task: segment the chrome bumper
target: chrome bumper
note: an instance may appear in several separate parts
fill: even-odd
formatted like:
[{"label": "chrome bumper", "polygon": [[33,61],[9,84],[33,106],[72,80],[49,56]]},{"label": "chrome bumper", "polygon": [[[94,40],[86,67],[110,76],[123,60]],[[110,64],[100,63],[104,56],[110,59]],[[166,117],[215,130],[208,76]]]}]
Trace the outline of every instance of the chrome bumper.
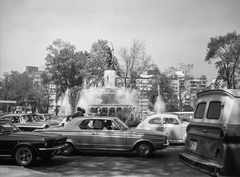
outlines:
[{"label": "chrome bumper", "polygon": [[180,153],[179,156],[179,161],[193,168],[208,174],[213,176],[217,176],[219,172],[219,168],[220,170],[222,167],[212,163],[210,163],[206,161],[204,161],[200,159],[195,158],[190,155],[189,155],[186,153]]},{"label": "chrome bumper", "polygon": [[67,144],[63,144],[65,145],[56,146],[52,148],[39,148],[40,151],[44,151],[53,150],[58,150],[63,148],[67,146]]}]

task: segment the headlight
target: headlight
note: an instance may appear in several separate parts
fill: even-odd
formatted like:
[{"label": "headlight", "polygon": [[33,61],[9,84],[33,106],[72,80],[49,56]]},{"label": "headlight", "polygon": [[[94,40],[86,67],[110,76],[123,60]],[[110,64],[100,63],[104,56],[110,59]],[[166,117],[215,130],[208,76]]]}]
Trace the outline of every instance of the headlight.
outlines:
[{"label": "headlight", "polygon": [[46,148],[48,144],[47,140],[44,144],[44,145]]}]

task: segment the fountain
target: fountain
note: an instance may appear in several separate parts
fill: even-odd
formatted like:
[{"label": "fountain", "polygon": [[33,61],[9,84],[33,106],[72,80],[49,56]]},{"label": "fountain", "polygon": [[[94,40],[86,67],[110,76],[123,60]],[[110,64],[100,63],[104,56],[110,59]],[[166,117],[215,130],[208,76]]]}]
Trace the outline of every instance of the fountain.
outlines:
[{"label": "fountain", "polygon": [[166,108],[165,109],[165,104],[161,96],[160,91],[159,84],[158,87],[158,95],[156,101],[154,105],[154,111],[158,114],[165,112]]},{"label": "fountain", "polygon": [[108,65],[108,69],[104,71],[104,86],[100,87],[93,87],[87,88],[86,81],[82,90],[78,92],[74,98],[77,101],[73,100],[76,104],[73,106],[71,106],[70,101],[70,93],[69,88],[65,93],[62,98],[60,109],[60,114],[66,115],[73,114],[77,106],[85,109],[87,115],[93,115],[100,114],[100,112],[102,116],[116,116],[117,112],[121,112],[123,111],[127,113],[133,112],[138,110],[138,94],[137,90],[132,89],[128,89],[124,87],[116,87],[116,81],[117,75],[115,69],[113,65],[112,56],[110,53],[108,59],[107,57]]}]

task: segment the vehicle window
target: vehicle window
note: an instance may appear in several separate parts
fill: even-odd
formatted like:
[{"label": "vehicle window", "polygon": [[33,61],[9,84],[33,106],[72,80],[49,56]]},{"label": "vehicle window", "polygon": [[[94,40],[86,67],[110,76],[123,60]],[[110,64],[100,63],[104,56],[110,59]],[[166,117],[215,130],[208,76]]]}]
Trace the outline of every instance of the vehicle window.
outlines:
[{"label": "vehicle window", "polygon": [[179,124],[177,120],[173,118],[169,118],[170,124]]},{"label": "vehicle window", "polygon": [[118,127],[122,130],[127,130],[128,128],[128,126],[119,119],[114,119],[114,121],[116,125],[116,127],[114,127],[114,130],[117,130],[118,128]]},{"label": "vehicle window", "polygon": [[207,115],[207,119],[219,119],[221,111],[221,102],[219,101],[213,101],[215,102],[210,102]]},{"label": "vehicle window", "polygon": [[203,118],[206,105],[206,102],[202,102],[204,103],[199,103],[197,106],[195,113],[194,118],[198,119],[202,119]]},{"label": "vehicle window", "polygon": [[113,130],[115,125],[111,120],[104,120],[103,125],[103,130]]},{"label": "vehicle window", "polygon": [[176,119],[172,118],[164,118],[163,120],[163,124],[178,124],[178,121]]},{"label": "vehicle window", "polygon": [[79,126],[80,129],[93,129],[93,120],[89,119],[84,119],[86,120],[83,120]]},{"label": "vehicle window", "polygon": [[152,124],[162,124],[161,118],[156,118],[149,120],[149,122],[147,123]]},{"label": "vehicle window", "polygon": [[15,116],[13,116],[12,119],[12,123],[20,123],[19,117]]}]

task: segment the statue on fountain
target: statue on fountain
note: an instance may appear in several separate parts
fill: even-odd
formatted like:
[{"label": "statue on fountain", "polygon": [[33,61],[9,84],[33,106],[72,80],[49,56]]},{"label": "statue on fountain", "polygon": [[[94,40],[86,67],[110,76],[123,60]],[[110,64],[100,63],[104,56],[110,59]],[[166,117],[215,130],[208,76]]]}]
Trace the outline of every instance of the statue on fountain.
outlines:
[{"label": "statue on fountain", "polygon": [[112,48],[108,47],[106,53],[107,51],[107,60],[106,58],[107,65],[107,69],[110,70],[115,70],[115,68],[113,58],[113,54],[114,48],[110,49]]}]

